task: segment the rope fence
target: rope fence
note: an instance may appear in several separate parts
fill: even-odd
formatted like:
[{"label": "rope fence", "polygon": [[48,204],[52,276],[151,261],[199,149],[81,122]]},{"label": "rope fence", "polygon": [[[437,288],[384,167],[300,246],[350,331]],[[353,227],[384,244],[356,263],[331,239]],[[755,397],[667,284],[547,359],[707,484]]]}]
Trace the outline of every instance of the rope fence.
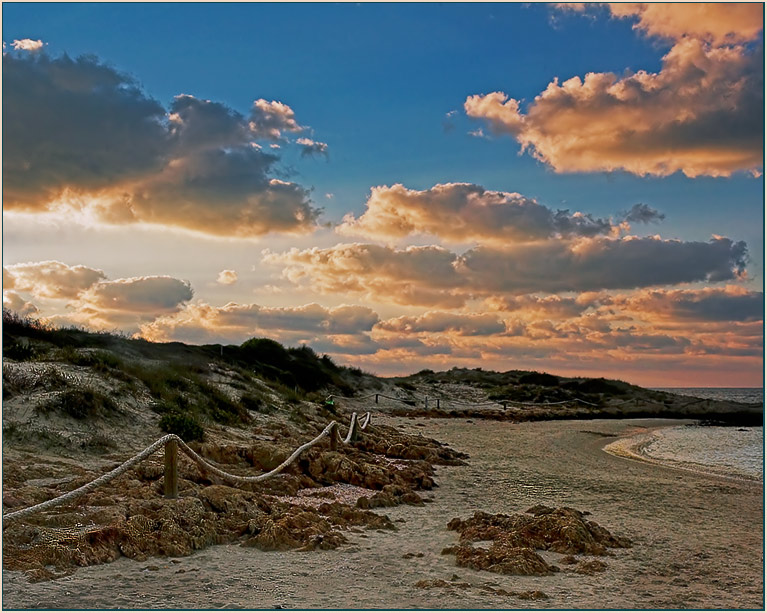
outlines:
[{"label": "rope fence", "polygon": [[[176,498],[178,494],[177,452],[179,448],[194,462],[203,469],[231,483],[238,484],[258,483],[279,474],[289,466],[307,449],[317,444],[325,438],[330,437],[331,450],[335,450],[340,440],[339,423],[333,419],[315,438],[300,446],[278,466],[269,472],[254,476],[245,476],[235,475],[224,471],[211,464],[188,446],[181,438],[174,434],[165,435],[140,452],[111,471],[78,488],[53,499],[2,516],[3,526],[8,522],[18,520],[31,515],[75,500],[115,479],[149,457],[162,447],[165,447],[165,470],[164,495],[168,498]],[[351,417],[348,433],[342,441],[345,445],[357,440],[360,431],[368,427],[371,416],[368,411],[363,422],[359,420],[356,411]]]},{"label": "rope fence", "polygon": [[[600,405],[578,398],[553,402],[537,402],[510,400],[492,400],[477,402],[460,401],[460,400],[441,398],[430,398],[426,395],[423,399],[424,409],[428,409],[430,400],[436,404],[436,409],[440,409],[442,402],[448,403],[452,405],[459,405],[471,407],[492,406],[501,406],[505,411],[509,405],[538,406],[549,406],[573,403],[578,403],[589,406],[596,407]],[[379,399],[386,399],[408,405],[413,407],[420,399],[414,399],[393,397],[382,393],[373,393],[360,397],[330,396],[329,400],[336,398],[347,400],[362,401],[366,400],[370,398],[375,398],[375,404],[379,404]]]}]

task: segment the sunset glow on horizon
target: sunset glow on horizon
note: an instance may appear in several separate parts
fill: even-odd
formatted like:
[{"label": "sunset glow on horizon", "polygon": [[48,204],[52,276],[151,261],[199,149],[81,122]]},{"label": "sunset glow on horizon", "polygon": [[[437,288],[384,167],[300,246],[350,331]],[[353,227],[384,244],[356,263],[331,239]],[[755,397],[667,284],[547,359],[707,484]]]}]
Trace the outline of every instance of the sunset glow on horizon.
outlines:
[{"label": "sunset glow on horizon", "polygon": [[17,4],[3,5],[3,305],[21,315],[164,342],[240,344],[251,337],[268,337],[290,346],[305,344],[339,362],[385,376],[454,368],[545,371],[561,375],[617,378],[649,387],[762,387],[764,367],[764,69],[763,4],[133,4]]}]

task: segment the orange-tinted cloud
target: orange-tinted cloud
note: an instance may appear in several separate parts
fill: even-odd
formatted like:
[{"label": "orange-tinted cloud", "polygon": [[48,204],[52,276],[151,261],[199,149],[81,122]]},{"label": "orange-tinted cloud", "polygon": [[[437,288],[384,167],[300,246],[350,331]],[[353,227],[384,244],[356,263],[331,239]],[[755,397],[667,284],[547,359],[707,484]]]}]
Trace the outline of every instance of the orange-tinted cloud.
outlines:
[{"label": "orange-tinted cloud", "polygon": [[431,234],[449,241],[460,242],[483,241],[503,244],[538,240],[556,237],[589,236],[618,233],[618,228],[609,220],[594,218],[590,215],[566,210],[554,211],[518,193],[491,191],[478,185],[463,183],[438,184],[427,190],[412,190],[400,185],[374,187],[366,204],[367,209],[358,219],[349,214],[337,228],[338,233],[377,239],[400,238],[415,234]]},{"label": "orange-tinted cloud", "polygon": [[297,284],[305,284],[318,293],[357,294],[391,303],[448,308],[462,307],[467,300],[501,294],[520,295],[541,292],[596,291],[604,289],[627,289],[703,281],[717,282],[740,278],[745,274],[746,244],[719,237],[706,242],[685,242],[654,237],[613,239],[597,237],[569,241],[559,240],[513,245],[500,249],[479,246],[459,255],[441,247],[409,247],[405,249],[358,243],[303,250],[294,248],[284,253],[265,252],[263,262],[284,267],[283,276]]},{"label": "orange-tinted cloud", "polygon": [[376,325],[376,329],[405,335],[423,333],[447,332],[461,336],[484,336],[504,333],[506,329],[505,325],[495,314],[485,313],[458,313],[434,311],[430,311],[416,317],[410,316],[402,316],[382,321]]},{"label": "orange-tinted cloud", "polygon": [[751,291],[739,286],[713,287],[696,290],[648,290],[628,296],[616,295],[608,302],[620,309],[642,314],[650,317],[685,321],[744,322],[762,320],[764,309],[764,292]]},{"label": "orange-tinted cloud", "polygon": [[762,165],[764,124],[763,103],[764,80],[762,55],[740,46],[714,48],[697,39],[682,39],[665,55],[661,72],[655,73],[641,71],[623,78],[611,73],[588,73],[585,78],[575,77],[560,83],[556,78],[523,112],[518,101],[501,92],[469,96],[464,106],[468,116],[486,120],[494,132],[510,134],[537,158],[559,172],[583,172],[624,170],[639,175],[669,175],[680,170],[687,176],[728,176],[737,171],[757,171]]},{"label": "orange-tinted cloud", "polygon": [[26,300],[18,293],[12,290],[3,290],[3,308],[8,309],[22,316],[36,316],[39,312],[38,306]]},{"label": "orange-tinted cloud", "polygon": [[[467,97],[463,108],[470,117],[485,120],[495,133],[512,135],[524,149],[558,172],[585,172],[624,170],[639,175],[669,175],[681,170],[686,176],[728,176],[741,170],[758,174],[762,166],[764,123],[764,69],[762,45],[753,46],[762,31],[763,4],[707,3],[609,4],[613,17],[639,17],[635,27],[649,35],[671,39],[674,45],[663,58],[663,67],[657,74],[642,70],[623,77],[610,73],[587,73],[583,78],[575,76],[560,83],[556,78],[523,110],[519,101],[500,91]],[[565,2],[557,7],[585,13],[597,5]]]},{"label": "orange-tinted cloud", "polygon": [[22,292],[28,292],[38,298],[63,299],[73,299],[98,282],[106,278],[105,273],[100,270],[81,265],[71,266],[58,261],[42,261],[8,265],[3,268],[3,283],[4,289],[12,289]]},{"label": "orange-tinted cloud", "polygon": [[355,243],[338,245],[328,249],[316,248],[301,250],[295,248],[283,253],[265,252],[263,258],[264,263],[282,266],[284,277],[297,284],[307,282],[313,290],[326,294],[357,294],[376,299],[384,299],[398,304],[458,307],[465,302],[464,284],[454,268],[455,254],[439,246],[411,247],[402,250],[376,245]]},{"label": "orange-tinted cloud", "polygon": [[673,39],[677,39],[687,36],[703,39],[718,44],[739,43],[755,39],[763,29],[763,3],[748,3],[721,2],[717,3],[610,3],[609,7],[613,16],[621,18],[640,17],[635,27],[648,35]]},{"label": "orange-tinted cloud", "polygon": [[294,111],[287,104],[277,101],[268,101],[264,99],[258,99],[253,103],[249,120],[249,127],[256,138],[267,138],[275,140],[279,140],[284,132],[299,132],[305,129],[297,123]]},{"label": "orange-tinted cloud", "polygon": [[345,346],[349,352],[353,346],[368,352],[374,347],[368,334],[378,319],[377,313],[367,307],[346,305],[329,309],[314,303],[298,307],[265,307],[255,304],[242,304],[232,303],[219,307],[200,303],[190,305],[175,314],[160,317],[141,327],[140,336],[154,341],[183,340],[195,342],[233,342],[238,344],[253,336],[267,336],[288,344],[308,343],[317,351],[327,351],[330,343],[337,346]]},{"label": "orange-tinted cloud", "polygon": [[307,190],[297,184],[275,178],[278,157],[264,152],[255,141],[260,138],[279,138],[283,132],[301,131],[288,104],[256,100],[249,118],[224,105],[186,95],[176,96],[169,110],[143,93],[134,80],[88,56],[74,60],[67,57],[51,58],[46,55],[5,53],[3,57],[4,96],[3,165],[4,206],[6,210],[42,213],[61,210],[85,211],[105,224],[147,223],[182,228],[220,236],[253,237],[273,232],[304,233],[314,231],[319,211],[312,204]]}]

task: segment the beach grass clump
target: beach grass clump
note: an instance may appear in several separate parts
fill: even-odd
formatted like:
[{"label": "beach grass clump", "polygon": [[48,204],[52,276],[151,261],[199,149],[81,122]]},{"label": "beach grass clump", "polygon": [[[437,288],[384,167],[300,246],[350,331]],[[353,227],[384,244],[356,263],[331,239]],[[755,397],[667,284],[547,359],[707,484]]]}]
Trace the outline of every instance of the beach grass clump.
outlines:
[{"label": "beach grass clump", "polygon": [[119,408],[113,400],[101,392],[88,388],[72,388],[64,391],[37,407],[40,412],[47,413],[54,411],[68,416],[78,420],[83,420],[89,418],[104,417],[119,412]]}]

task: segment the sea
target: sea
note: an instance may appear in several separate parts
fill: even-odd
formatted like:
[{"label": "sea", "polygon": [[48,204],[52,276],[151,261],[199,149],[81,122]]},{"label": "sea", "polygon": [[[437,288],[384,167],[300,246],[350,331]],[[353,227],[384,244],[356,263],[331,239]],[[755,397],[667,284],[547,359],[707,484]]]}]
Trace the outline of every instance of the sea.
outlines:
[{"label": "sea", "polygon": [[[764,480],[764,459],[765,443],[763,427],[729,427],[688,425],[657,430],[651,443],[643,447],[643,453],[651,458],[662,462],[713,473],[760,480]],[[654,388],[662,391],[702,398],[764,404],[764,388]]]}]

